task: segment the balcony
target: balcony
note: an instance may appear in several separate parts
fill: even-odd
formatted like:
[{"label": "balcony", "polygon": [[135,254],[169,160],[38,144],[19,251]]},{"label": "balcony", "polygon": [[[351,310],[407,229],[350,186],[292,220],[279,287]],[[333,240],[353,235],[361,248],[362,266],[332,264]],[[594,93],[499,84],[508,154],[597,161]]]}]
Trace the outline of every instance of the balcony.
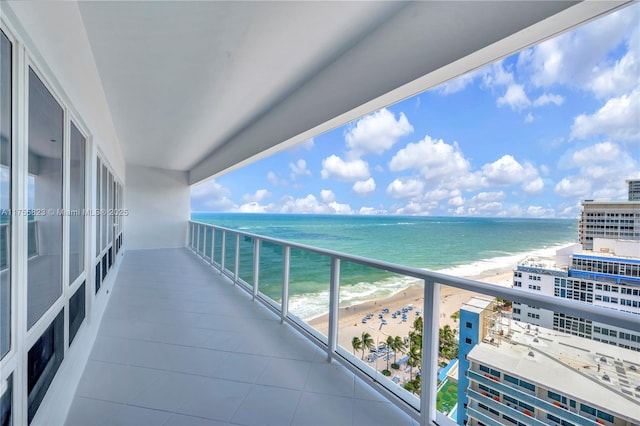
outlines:
[{"label": "balcony", "polygon": [[[124,257],[95,342],[66,420],[67,424],[99,424],[104,421],[126,424],[185,424],[215,422],[246,424],[362,424],[378,425],[427,424],[434,420],[443,425],[455,423],[436,410],[437,347],[440,286],[447,285],[558,310],[631,328],[634,316],[548,297],[377,261],[190,221],[189,248],[129,251]],[[425,280],[424,327],[421,386],[423,390],[418,397],[397,385],[339,344],[338,313],[341,263],[352,263]],[[329,265],[327,279],[330,283],[327,335],[289,311],[289,292],[292,250],[325,257]],[[263,293],[260,278],[265,267],[263,247],[278,247],[282,262],[280,296],[273,298]],[[250,283],[242,277],[252,276]]]},{"label": "balcony", "polygon": [[233,424],[406,425],[416,424],[411,417],[372,389],[369,384],[339,364],[327,362],[327,354],[288,324],[283,325],[272,311],[251,300],[251,295],[232,285],[229,279],[217,273],[187,249],[131,250],[124,257],[92,351],[66,421],[68,425],[113,424]]}]

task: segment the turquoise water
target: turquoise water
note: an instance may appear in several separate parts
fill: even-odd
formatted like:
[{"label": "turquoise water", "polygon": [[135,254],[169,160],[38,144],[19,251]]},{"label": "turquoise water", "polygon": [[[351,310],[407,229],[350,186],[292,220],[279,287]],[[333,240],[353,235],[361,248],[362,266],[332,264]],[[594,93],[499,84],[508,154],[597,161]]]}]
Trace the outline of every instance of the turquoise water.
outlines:
[{"label": "turquoise water", "polygon": [[[537,250],[549,255],[560,246],[577,242],[577,220],[426,217],[306,215],[207,213],[192,213],[192,220],[216,225],[256,234],[419,268],[424,268],[462,276],[470,276],[510,267],[530,252]],[[328,299],[329,258],[293,249],[291,257],[290,309],[303,317],[310,317],[326,311]],[[342,261],[340,302],[342,306],[392,294],[415,283],[409,279]],[[282,251],[280,247],[263,243],[261,250],[263,260],[260,266],[260,291],[275,300],[280,300],[282,273]],[[251,240],[241,242],[241,277],[249,282],[253,281]],[[228,240],[227,255],[232,260],[235,241]],[[216,241],[216,252],[220,254],[221,244],[219,236]]]}]

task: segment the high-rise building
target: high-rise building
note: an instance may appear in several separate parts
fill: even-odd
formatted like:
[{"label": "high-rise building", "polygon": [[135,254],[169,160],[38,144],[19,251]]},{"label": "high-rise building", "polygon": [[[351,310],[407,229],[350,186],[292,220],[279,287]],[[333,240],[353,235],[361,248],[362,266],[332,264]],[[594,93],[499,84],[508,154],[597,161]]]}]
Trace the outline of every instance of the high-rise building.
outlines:
[{"label": "high-rise building", "polygon": [[[569,255],[569,262],[566,266],[563,260],[566,256],[566,251],[556,257],[557,261],[529,258],[519,264],[514,272],[513,286],[524,291],[552,296],[640,315],[640,256],[629,256],[640,251],[640,241],[620,241],[595,239],[595,245],[598,251],[580,251]],[[585,319],[571,316],[530,305],[514,302],[512,313],[514,320],[520,321],[630,349],[640,352],[640,330],[629,330],[612,327]]]},{"label": "high-rise building", "polygon": [[633,240],[640,240],[640,201],[603,201],[585,200],[582,204],[582,212],[579,221],[579,241],[585,250],[593,250],[593,242],[594,238]]},{"label": "high-rise building", "polygon": [[631,179],[626,181],[628,185],[628,200],[631,201],[640,201],[640,179]]},{"label": "high-rise building", "polygon": [[601,424],[625,426],[636,425],[638,421],[640,390],[637,379],[640,362],[636,353],[623,349],[519,322],[512,322],[510,331],[499,341],[486,342],[482,340],[464,355],[469,365],[466,375],[468,381],[466,406],[458,407],[458,412],[466,412],[466,421],[460,424],[474,425],[489,424],[519,425],[542,424],[563,426]]}]

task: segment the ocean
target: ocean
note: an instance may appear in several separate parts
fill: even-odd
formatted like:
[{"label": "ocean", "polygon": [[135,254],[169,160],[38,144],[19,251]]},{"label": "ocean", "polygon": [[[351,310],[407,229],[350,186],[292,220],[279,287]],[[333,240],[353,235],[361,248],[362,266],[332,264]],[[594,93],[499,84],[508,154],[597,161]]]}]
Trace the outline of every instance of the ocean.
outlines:
[{"label": "ocean", "polygon": [[[533,252],[539,256],[552,256],[557,248],[577,242],[577,221],[562,219],[532,219],[372,216],[213,213],[192,213],[192,220],[216,225],[251,233],[389,262],[461,276],[472,276],[506,269]],[[306,320],[328,311],[329,258],[298,250],[292,250],[290,280],[290,312]],[[340,305],[344,306],[388,296],[417,283],[412,279],[346,262],[341,262]],[[261,292],[276,301],[280,301],[282,274],[282,251],[279,246],[263,243],[261,249],[262,259],[259,280]],[[241,243],[241,261],[240,276],[249,283],[253,282],[251,241],[245,238]],[[234,242],[229,237],[226,251],[229,259],[233,259]],[[221,250],[220,237],[216,241],[216,261]]]}]

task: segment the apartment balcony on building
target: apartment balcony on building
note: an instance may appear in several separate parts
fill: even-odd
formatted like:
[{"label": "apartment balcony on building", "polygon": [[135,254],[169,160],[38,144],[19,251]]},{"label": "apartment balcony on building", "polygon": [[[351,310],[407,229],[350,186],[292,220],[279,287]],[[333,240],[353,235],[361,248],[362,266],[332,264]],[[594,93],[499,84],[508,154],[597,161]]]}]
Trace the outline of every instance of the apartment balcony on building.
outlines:
[{"label": "apartment balcony on building", "polygon": [[[368,425],[448,425],[457,423],[455,396],[458,383],[469,383],[468,373],[453,363],[439,365],[441,291],[448,288],[478,293],[495,306],[494,316],[469,341],[493,344],[511,301],[623,330],[637,329],[637,315],[459,277],[287,240],[286,236],[270,236],[193,220],[190,197],[193,186],[235,170],[559,35],[633,6],[634,1],[585,1],[511,2],[234,2],[230,1],[164,2],[0,2],[0,425],[185,424]],[[406,339],[375,341],[340,324],[340,315],[352,306],[341,291],[350,272],[364,270],[417,283],[416,302],[396,312],[379,312],[380,330],[387,313],[414,327]],[[305,282],[299,273],[312,265],[322,272],[325,299],[321,314],[311,322],[291,302],[292,288]],[[590,424],[610,421],[603,401],[585,401],[595,412],[579,414]],[[629,397],[637,403],[640,393],[629,370]],[[496,418],[483,412],[471,418],[498,425]],[[409,385],[389,376],[389,369],[401,370]],[[569,423],[575,416],[554,412],[553,417]]]}]

